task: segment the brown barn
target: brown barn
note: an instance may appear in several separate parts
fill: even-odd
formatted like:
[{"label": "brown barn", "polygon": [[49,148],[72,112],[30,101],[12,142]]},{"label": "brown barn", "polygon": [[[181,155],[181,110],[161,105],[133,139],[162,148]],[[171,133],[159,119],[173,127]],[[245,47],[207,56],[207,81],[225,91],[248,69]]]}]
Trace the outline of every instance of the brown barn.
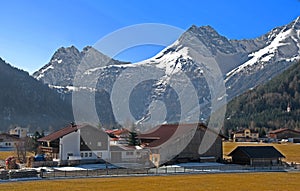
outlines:
[{"label": "brown barn", "polygon": [[[203,124],[166,124],[157,127],[151,132],[142,134],[138,136],[143,146],[151,150],[150,159],[155,165],[155,166],[159,166],[166,163],[187,162],[195,161],[199,162],[204,161],[221,161],[222,157],[222,139],[226,137],[218,133],[214,132],[209,129]],[[205,135],[208,139],[210,135],[212,139],[215,139],[212,144],[207,146],[210,148],[203,153],[199,153],[199,149],[200,145],[204,146],[208,143],[201,143],[204,138],[204,134],[208,131],[209,133]],[[187,140],[190,142],[185,142]]]},{"label": "brown barn", "polygon": [[293,129],[286,128],[282,128],[280,129],[276,129],[278,130],[271,131],[268,133],[268,137],[273,139],[277,139],[277,140],[293,138],[300,137],[300,131],[293,130]]},{"label": "brown barn", "polygon": [[285,156],[272,146],[239,146],[233,150],[233,151],[228,155],[232,157],[232,161],[234,164],[238,164],[256,166],[268,166],[281,165],[281,159],[286,157]]}]

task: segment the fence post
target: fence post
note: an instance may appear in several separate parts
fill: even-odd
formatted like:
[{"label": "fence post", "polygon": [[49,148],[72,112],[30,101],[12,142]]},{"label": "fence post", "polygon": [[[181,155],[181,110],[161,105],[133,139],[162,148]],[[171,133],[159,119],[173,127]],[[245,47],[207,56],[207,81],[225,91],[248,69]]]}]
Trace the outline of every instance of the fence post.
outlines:
[{"label": "fence post", "polygon": [[87,170],[87,172],[86,176],[89,176],[88,172],[88,168]]},{"label": "fence post", "polygon": [[40,177],[43,178],[43,169],[41,169],[40,172]]}]

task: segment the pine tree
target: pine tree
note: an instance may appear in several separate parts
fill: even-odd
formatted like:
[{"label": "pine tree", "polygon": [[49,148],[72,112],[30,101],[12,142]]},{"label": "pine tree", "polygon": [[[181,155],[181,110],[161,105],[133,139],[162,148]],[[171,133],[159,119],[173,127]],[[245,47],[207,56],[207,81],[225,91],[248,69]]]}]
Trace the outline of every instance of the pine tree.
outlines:
[{"label": "pine tree", "polygon": [[137,137],[138,135],[137,133],[135,124],[132,124],[131,130],[129,131],[128,144],[130,146],[138,146],[140,142],[139,141]]}]

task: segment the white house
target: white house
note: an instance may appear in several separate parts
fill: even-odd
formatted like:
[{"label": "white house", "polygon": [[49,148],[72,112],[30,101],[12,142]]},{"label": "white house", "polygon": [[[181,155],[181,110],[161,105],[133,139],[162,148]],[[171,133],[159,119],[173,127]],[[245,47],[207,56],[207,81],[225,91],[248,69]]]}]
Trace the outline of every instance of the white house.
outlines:
[{"label": "white house", "polygon": [[70,125],[60,130],[39,139],[38,141],[42,143],[42,146],[40,148],[41,152],[49,155],[61,165],[71,164],[76,163],[82,163],[99,162],[109,160],[110,156],[109,148],[109,137],[105,132],[100,129],[90,125]]},{"label": "white house", "polygon": [[19,137],[19,138],[23,138],[26,137],[29,130],[28,128],[16,127],[12,129],[10,129],[9,134],[11,135],[15,135]]},{"label": "white house", "polygon": [[18,142],[21,140],[16,136],[5,133],[1,133],[0,136],[0,149],[7,150],[13,150]]}]

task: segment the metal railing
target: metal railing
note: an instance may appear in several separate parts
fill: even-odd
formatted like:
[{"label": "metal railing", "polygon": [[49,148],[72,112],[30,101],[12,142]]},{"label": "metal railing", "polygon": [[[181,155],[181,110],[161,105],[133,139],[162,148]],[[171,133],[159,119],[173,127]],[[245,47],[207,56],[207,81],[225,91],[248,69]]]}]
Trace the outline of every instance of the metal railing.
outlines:
[{"label": "metal railing", "polygon": [[65,178],[88,177],[126,176],[153,175],[181,174],[192,174],[215,173],[240,172],[253,172],[286,171],[290,169],[284,166],[256,166],[228,165],[219,165],[217,166],[195,166],[189,167],[169,166],[165,166],[157,168],[128,169],[124,168],[112,168],[100,169],[62,170],[54,168],[47,168],[47,170],[43,170],[39,171],[30,169],[26,170],[18,170],[0,171],[0,179],[4,180],[20,178],[41,178],[46,179]]},{"label": "metal railing", "polygon": [[152,168],[136,169],[114,168],[100,169],[96,169],[76,170],[68,171],[53,169],[53,171],[41,171],[40,177],[45,178],[73,177],[91,177],[112,176],[116,176],[139,175],[152,175],[175,174],[189,174],[193,173],[197,174],[204,173],[211,173],[234,172],[242,172],[275,171],[286,171],[287,169],[283,166],[273,166],[259,167],[251,166],[229,165],[222,165],[218,166],[208,166],[186,167],[168,167]]}]

